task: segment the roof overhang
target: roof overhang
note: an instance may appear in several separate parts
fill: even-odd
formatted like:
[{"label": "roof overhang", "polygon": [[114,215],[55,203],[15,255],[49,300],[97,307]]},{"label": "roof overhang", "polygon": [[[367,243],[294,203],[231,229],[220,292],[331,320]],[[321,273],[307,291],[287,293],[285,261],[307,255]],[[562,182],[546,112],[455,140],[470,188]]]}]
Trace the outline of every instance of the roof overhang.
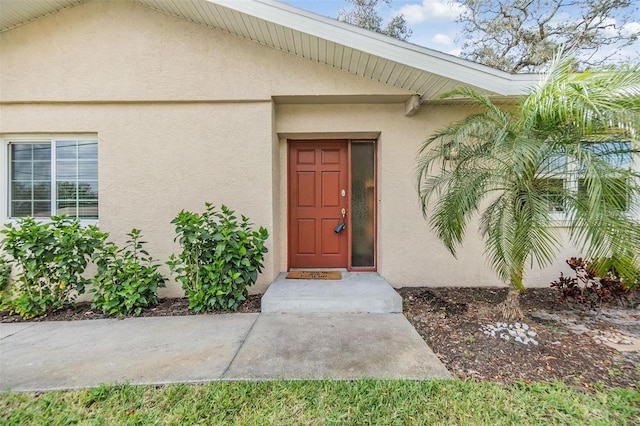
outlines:
[{"label": "roof overhang", "polygon": [[[443,93],[461,86],[471,86],[489,95],[501,97],[511,97],[526,94],[528,89],[539,82],[538,74],[511,74],[440,52],[405,42],[272,0],[129,0],[135,3],[160,12],[232,34],[284,52],[405,90],[411,95],[418,95],[421,103],[436,99]],[[0,33],[56,12],[93,0],[0,0]]]}]

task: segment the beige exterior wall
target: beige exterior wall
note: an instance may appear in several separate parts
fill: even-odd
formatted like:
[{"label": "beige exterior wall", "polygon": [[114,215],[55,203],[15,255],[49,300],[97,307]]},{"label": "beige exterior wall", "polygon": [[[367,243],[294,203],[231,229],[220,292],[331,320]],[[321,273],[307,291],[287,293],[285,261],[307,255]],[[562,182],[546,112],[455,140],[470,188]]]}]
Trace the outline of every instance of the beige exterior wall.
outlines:
[{"label": "beige exterior wall", "polygon": [[[273,234],[272,187],[271,102],[252,103],[89,105],[14,105],[2,107],[2,133],[19,137],[34,133],[68,134],[77,131],[98,135],[99,155],[100,213],[99,226],[110,233],[115,241],[124,242],[126,233],[134,227],[142,230],[152,255],[164,261],[178,248],[173,243],[174,229],[170,222],[181,209],[202,212],[206,200],[218,206],[223,203],[250,217],[255,224],[264,226]],[[273,256],[269,256],[261,284],[268,284],[274,275]],[[163,294],[175,296],[181,294],[179,287],[173,285]]]},{"label": "beige exterior wall", "polygon": [[[0,34],[0,138],[80,133],[97,135],[99,144],[100,226],[121,243],[132,226],[142,230],[152,255],[164,262],[176,249],[171,219],[181,210],[203,211],[205,201],[228,205],[251,218],[257,226],[265,226],[271,234],[265,270],[253,292],[262,292],[277,273],[287,269],[286,138],[378,136],[379,180],[378,271],[395,286],[484,286],[500,284],[485,264],[481,241],[471,233],[457,260],[453,259],[431,232],[420,212],[412,173],[419,143],[431,132],[467,112],[460,108],[425,106],[413,117],[405,117],[404,104],[397,101],[410,93],[289,55],[227,34],[140,7],[131,2],[95,0]],[[530,285],[547,285],[560,271],[562,259],[557,266],[531,275]],[[6,187],[6,150],[3,144],[0,156],[0,186]],[[181,296],[179,285],[173,283],[161,295]],[[343,103],[355,97],[373,99],[376,103]],[[321,104],[323,98],[342,103]],[[303,103],[287,104],[293,96]],[[2,213],[6,214],[6,200],[1,200]],[[304,104],[305,99],[313,99],[314,104]]]},{"label": "beige exterior wall", "polygon": [[[490,270],[483,255],[484,248],[475,223],[470,225],[464,246],[459,250],[457,260],[453,257],[430,229],[420,210],[414,175],[416,154],[422,141],[430,134],[454,120],[464,117],[472,110],[450,106],[423,106],[416,115],[409,117],[404,116],[404,104],[370,105],[354,104],[350,105],[277,105],[276,110],[276,127],[279,134],[292,138],[314,138],[313,133],[329,138],[333,135],[357,138],[362,134],[379,134],[377,146],[378,160],[378,270],[394,287],[413,286],[494,286],[502,284]],[[527,285],[546,287],[563,270],[566,274],[571,270],[563,264],[565,259],[577,253],[570,248],[562,251],[557,264],[544,270],[536,268],[529,271]],[[280,217],[280,233],[277,239],[281,250],[286,252],[286,215]],[[281,177],[281,210],[286,209],[286,175]],[[286,139],[281,139],[281,162],[286,164]],[[286,256],[282,256],[280,267],[283,271],[286,267]]]},{"label": "beige exterior wall", "polygon": [[202,25],[195,24],[142,7],[129,0],[94,0],[0,34],[0,82],[2,101],[74,101],[79,102],[120,101],[269,100],[272,96],[365,94],[370,95],[405,94],[397,89],[289,55]]}]

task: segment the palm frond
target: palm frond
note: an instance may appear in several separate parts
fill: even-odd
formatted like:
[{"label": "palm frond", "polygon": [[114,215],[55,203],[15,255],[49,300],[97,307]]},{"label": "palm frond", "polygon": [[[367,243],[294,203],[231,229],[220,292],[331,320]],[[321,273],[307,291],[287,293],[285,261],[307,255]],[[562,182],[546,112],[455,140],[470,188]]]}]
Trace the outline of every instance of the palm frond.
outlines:
[{"label": "palm frond", "polygon": [[[573,74],[573,60],[558,54],[554,63],[539,85],[520,101],[516,112],[502,110],[487,96],[467,88],[457,89],[442,95],[446,97],[466,97],[483,109],[432,134],[421,146],[415,173],[422,211],[436,234],[453,255],[462,243],[468,225],[476,213],[480,213],[480,231],[485,243],[487,260],[499,277],[522,290],[525,265],[547,266],[554,260],[561,241],[558,231],[552,224],[554,205],[567,213],[571,239],[586,250],[585,255],[613,259],[619,268],[640,254],[640,226],[632,218],[637,207],[630,200],[640,200],[640,175],[624,164],[624,159],[640,153],[640,64],[620,69],[595,70],[580,74]],[[564,183],[570,168],[579,172],[579,179],[568,186]],[[489,203],[485,210],[480,210],[485,201]]]}]

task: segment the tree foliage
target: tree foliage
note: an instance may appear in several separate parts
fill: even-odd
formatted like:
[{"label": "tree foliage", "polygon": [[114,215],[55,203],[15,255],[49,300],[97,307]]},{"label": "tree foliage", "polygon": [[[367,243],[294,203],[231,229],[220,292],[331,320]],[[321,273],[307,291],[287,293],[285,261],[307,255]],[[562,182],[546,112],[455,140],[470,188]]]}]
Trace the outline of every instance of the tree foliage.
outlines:
[{"label": "tree foliage", "polygon": [[386,35],[405,41],[412,33],[403,15],[394,15],[384,27],[383,24],[383,18],[378,11],[379,5],[383,3],[390,7],[392,0],[347,0],[353,6],[345,8],[341,8],[338,13],[338,20]]},{"label": "tree foliage", "polygon": [[638,40],[638,33],[621,28],[637,13],[637,4],[632,0],[461,0],[466,10],[457,21],[464,25],[461,37],[464,41],[461,56],[474,61],[509,72],[524,72],[539,71],[551,62],[555,51],[562,45],[567,53],[578,58],[577,66],[583,68],[605,64],[617,50]]},{"label": "tree foliage", "polygon": [[[502,108],[483,95],[471,89],[458,89],[444,96],[464,96],[474,101],[483,110],[432,134],[420,149],[417,179],[423,214],[430,219],[431,226],[450,252],[455,255],[464,238],[469,222],[479,213],[479,223],[489,263],[500,278],[510,284],[513,291],[502,312],[508,320],[521,315],[515,295],[524,289],[525,268],[532,263],[547,267],[555,258],[563,241],[554,222],[557,218],[553,208],[559,200],[572,242],[589,258],[602,260],[600,268],[605,271],[612,268],[622,273],[636,270],[640,250],[640,228],[639,224],[640,174],[632,169],[627,159],[640,154],[640,64],[631,67],[603,69],[573,74],[574,60],[556,58],[541,84],[519,101],[517,108]],[[574,170],[574,179],[567,180],[567,170]]]}]

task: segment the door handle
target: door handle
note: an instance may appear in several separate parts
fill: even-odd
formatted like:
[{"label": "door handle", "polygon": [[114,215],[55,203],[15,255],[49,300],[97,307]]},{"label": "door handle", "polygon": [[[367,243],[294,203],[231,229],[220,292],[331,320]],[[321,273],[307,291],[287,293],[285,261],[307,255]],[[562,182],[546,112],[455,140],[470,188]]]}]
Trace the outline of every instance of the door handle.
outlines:
[{"label": "door handle", "polygon": [[345,222],[346,210],[345,208],[342,208],[341,212],[342,216],[342,223],[338,224],[334,229],[334,232],[338,234],[345,228],[346,224]]}]

